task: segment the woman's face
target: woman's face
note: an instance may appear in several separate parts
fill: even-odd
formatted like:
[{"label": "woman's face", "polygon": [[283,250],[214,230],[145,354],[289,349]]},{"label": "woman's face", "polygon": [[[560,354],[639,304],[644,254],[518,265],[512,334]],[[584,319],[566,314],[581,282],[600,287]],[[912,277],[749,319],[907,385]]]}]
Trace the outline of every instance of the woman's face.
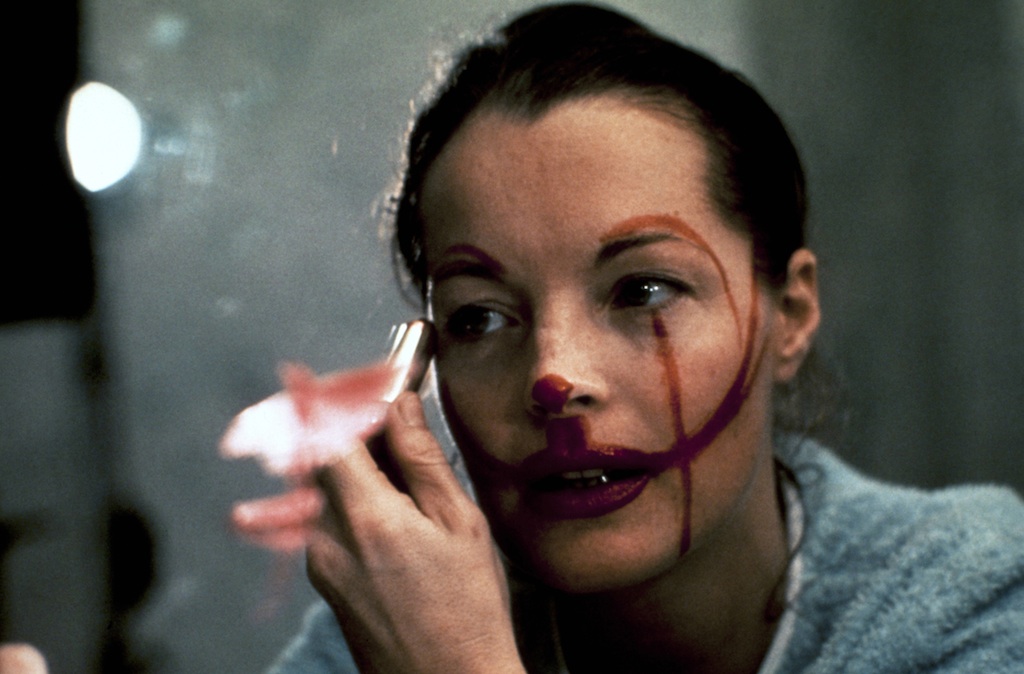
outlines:
[{"label": "woman's face", "polygon": [[703,140],[677,119],[607,96],[560,104],[534,121],[521,121],[495,111],[476,112],[447,145],[427,174],[422,200],[431,311],[440,333],[436,365],[443,406],[495,535],[508,557],[550,585],[575,592],[631,585],[668,570],[684,556],[709,547],[770,503],[755,502],[775,492],[755,485],[771,484],[770,398],[778,367],[780,299],[760,285],[754,272],[750,239],[726,224],[710,201],[705,179],[707,154]]}]

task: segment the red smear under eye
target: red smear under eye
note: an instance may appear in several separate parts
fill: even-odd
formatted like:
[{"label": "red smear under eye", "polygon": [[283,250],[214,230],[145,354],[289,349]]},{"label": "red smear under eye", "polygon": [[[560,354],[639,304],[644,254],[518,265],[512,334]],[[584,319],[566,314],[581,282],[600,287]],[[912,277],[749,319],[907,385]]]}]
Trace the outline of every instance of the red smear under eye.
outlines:
[{"label": "red smear under eye", "polygon": [[[762,345],[755,361],[753,357],[754,339],[759,323],[758,301],[759,296],[756,275],[752,271],[751,288],[751,302],[745,341],[741,331],[739,337],[744,346],[741,363],[727,392],[710,416],[693,433],[687,433],[684,426],[681,404],[681,390],[675,356],[670,344],[669,334],[659,313],[655,312],[652,318],[652,332],[658,344],[658,353],[666,378],[666,382],[675,431],[675,442],[666,454],[670,464],[680,468],[684,500],[683,525],[680,548],[683,553],[690,549],[692,533],[692,464],[704,449],[711,444],[739,413],[750,392],[752,384],[762,361],[766,345]],[[731,290],[726,286],[726,292],[731,306],[736,307]]]}]

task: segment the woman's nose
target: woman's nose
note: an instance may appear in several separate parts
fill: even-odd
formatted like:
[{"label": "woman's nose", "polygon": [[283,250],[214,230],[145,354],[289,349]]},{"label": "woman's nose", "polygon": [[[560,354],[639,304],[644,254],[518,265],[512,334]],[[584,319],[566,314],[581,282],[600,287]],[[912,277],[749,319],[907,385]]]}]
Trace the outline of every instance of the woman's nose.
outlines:
[{"label": "woman's nose", "polygon": [[597,335],[588,335],[586,327],[576,322],[567,325],[561,330],[550,327],[539,330],[535,336],[536,359],[527,389],[527,406],[532,413],[541,416],[577,414],[592,408],[603,400],[607,392],[600,373],[605,369],[596,348],[601,342]]},{"label": "woman's nose", "polygon": [[537,379],[532,388],[531,393],[532,400],[546,412],[550,414],[561,414],[566,406],[573,389],[573,385],[561,376],[554,374],[546,374]]}]

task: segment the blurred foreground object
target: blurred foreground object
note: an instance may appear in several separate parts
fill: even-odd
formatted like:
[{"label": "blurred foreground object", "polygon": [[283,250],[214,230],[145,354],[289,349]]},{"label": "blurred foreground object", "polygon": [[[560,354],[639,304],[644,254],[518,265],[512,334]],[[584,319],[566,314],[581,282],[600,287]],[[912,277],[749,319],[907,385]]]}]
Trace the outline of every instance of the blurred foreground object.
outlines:
[{"label": "blurred foreground object", "polygon": [[36,648],[28,644],[5,644],[0,646],[0,674],[47,674],[48,670],[43,656]]}]

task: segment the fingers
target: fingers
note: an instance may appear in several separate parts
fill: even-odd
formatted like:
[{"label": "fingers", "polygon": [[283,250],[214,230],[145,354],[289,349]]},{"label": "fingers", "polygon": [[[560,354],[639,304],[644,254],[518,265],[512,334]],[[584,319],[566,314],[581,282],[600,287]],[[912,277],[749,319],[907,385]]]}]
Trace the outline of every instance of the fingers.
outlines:
[{"label": "fingers", "polygon": [[232,509],[231,522],[236,532],[254,544],[282,552],[295,552],[304,548],[310,532],[315,525],[323,509],[323,495],[314,487],[299,487],[287,493],[269,498],[247,501],[236,504]]},{"label": "fingers", "polygon": [[238,531],[256,533],[263,530],[293,526],[316,519],[322,510],[323,500],[319,491],[311,487],[300,487],[283,494],[267,498],[242,502],[235,505],[232,511],[232,523]]},{"label": "fingers", "polygon": [[349,448],[337,454],[337,459],[316,472],[316,479],[326,498],[331,510],[346,513],[357,512],[377,506],[381,499],[389,499],[392,495],[398,493],[379,468],[365,443],[354,440]]},{"label": "fingers", "polygon": [[409,392],[400,396],[388,411],[385,430],[389,458],[407,489],[405,494],[389,481],[366,445],[358,443],[317,475],[327,499],[327,506],[310,538],[306,552],[307,572],[314,586],[332,608],[358,663],[372,663],[383,671],[491,671],[479,668],[480,654],[501,661],[501,652],[517,658],[509,614],[506,580],[483,514],[466,496],[441,448],[426,425],[419,397]]},{"label": "fingers", "polygon": [[426,424],[421,401],[415,393],[402,393],[388,411],[385,430],[390,460],[397,471],[401,490],[384,474],[368,450],[363,445],[343,453],[341,458],[318,473],[318,479],[333,512],[344,527],[344,520],[358,519],[364,515],[378,516],[384,513],[397,514],[403,506],[413,505],[427,518],[449,527],[458,525],[467,510],[476,511],[456,477],[441,447]]},{"label": "fingers", "polygon": [[307,548],[311,537],[315,531],[315,523],[301,526],[284,528],[270,531],[255,533],[241,533],[242,537],[250,543],[278,553],[292,554],[301,552]]},{"label": "fingers", "polygon": [[446,455],[427,425],[420,398],[416,394],[407,392],[399,397],[388,412],[386,427],[386,435],[392,458],[407,486],[409,494],[424,515],[431,519],[444,521],[451,517],[453,509],[461,509],[470,502],[454,473]]}]

